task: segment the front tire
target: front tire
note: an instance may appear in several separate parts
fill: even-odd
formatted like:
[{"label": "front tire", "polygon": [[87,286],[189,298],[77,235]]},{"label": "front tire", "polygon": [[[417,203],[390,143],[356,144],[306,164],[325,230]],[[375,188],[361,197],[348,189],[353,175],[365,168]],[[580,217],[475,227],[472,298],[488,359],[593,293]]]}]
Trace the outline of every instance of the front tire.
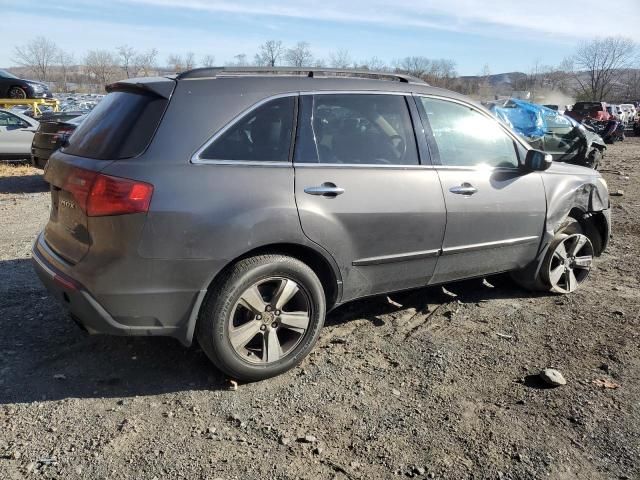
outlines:
[{"label": "front tire", "polygon": [[212,285],[201,310],[196,333],[199,343],[211,361],[222,371],[234,379],[247,382],[258,381],[278,375],[298,365],[314,346],[324,323],[326,308],[325,297],[321,282],[311,268],[299,260],[281,255],[262,255],[244,259],[235,264]]},{"label": "front tire", "polygon": [[25,99],[27,98],[27,94],[26,90],[20,87],[14,86],[15,87],[11,87],[8,93],[8,97],[12,99]]},{"label": "front tire", "polygon": [[582,224],[572,217],[568,217],[557,229],[554,237],[551,241],[539,268],[532,264],[520,271],[512,272],[511,278],[522,287],[529,290],[564,294],[573,292],[587,279],[592,265],[595,252],[594,246],[589,237],[593,238],[599,248],[597,233],[589,223]]},{"label": "front tire", "polygon": [[586,160],[586,166],[597,170],[601,161],[603,157],[602,152],[597,148],[593,148],[589,153]]}]

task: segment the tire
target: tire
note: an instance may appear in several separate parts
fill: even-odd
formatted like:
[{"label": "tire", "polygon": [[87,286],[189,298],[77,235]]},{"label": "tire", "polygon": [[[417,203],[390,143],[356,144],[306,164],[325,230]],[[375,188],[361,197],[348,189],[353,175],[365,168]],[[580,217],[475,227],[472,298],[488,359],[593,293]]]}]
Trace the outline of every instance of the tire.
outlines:
[{"label": "tire", "polygon": [[196,333],[200,346],[216,367],[233,379],[248,382],[263,380],[283,373],[298,365],[315,345],[324,323],[326,308],[325,294],[321,282],[311,268],[299,260],[281,255],[263,255],[244,259],[235,264],[212,285],[200,311]]},{"label": "tire", "polygon": [[[512,279],[523,288],[534,291],[557,293],[570,293],[587,279],[596,248],[599,244],[599,235],[589,221],[581,223],[569,216],[558,228],[546,252],[539,269],[534,262],[522,270],[511,273]],[[571,267],[580,269],[578,281],[578,285],[572,285],[568,289],[561,281],[559,285],[555,278],[551,278],[550,272],[557,267],[557,252],[561,245],[566,244],[572,245],[575,240],[576,244],[578,240],[586,245],[580,252],[580,257],[589,256],[590,260],[580,267]],[[590,238],[594,239],[595,246],[591,242]],[[562,276],[568,279],[568,274]],[[582,270],[587,271],[584,276]]]},{"label": "tire", "polygon": [[14,86],[9,89],[8,93],[8,97],[12,99],[26,99],[28,96],[26,91],[22,87]]},{"label": "tire", "polygon": [[589,153],[586,159],[586,166],[597,170],[601,161],[603,157],[602,153],[598,148],[593,148]]}]

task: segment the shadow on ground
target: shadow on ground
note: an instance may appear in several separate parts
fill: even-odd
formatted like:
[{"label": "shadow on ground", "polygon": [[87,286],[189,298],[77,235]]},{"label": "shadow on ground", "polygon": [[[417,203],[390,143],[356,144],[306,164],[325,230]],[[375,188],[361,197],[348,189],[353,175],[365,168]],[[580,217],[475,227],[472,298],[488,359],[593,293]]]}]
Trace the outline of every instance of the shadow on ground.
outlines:
[{"label": "shadow on ground", "polygon": [[[0,261],[0,328],[4,334],[0,338],[0,404],[78,398],[143,396],[192,390],[228,389],[228,379],[212,366],[203,352],[196,346],[186,348],[171,338],[88,336],[74,324],[61,306],[43,289],[28,259]],[[376,318],[401,308],[390,303],[385,295],[348,303],[334,311],[327,318],[327,325],[335,325],[366,317],[376,326]],[[523,298],[531,295],[510,285],[490,289],[479,280],[448,285],[447,289],[456,294],[461,302],[475,302],[496,298]],[[407,292],[392,294],[391,298],[405,308],[421,308],[427,303],[451,302],[452,297],[444,293],[441,287],[430,287]]]},{"label": "shadow on ground", "polygon": [[42,175],[36,174],[31,175],[0,177],[0,194],[32,193],[41,193],[49,190],[49,184],[45,182]]}]

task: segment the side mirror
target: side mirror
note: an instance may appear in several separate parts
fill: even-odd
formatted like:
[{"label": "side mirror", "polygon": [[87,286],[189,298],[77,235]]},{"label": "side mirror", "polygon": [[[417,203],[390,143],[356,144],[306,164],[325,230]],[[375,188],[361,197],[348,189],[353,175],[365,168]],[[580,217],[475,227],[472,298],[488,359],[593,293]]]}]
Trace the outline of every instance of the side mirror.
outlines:
[{"label": "side mirror", "polygon": [[553,160],[551,155],[539,150],[531,149],[533,150],[528,150],[525,159],[525,168],[531,171],[543,171],[548,169],[552,164],[552,160]]}]

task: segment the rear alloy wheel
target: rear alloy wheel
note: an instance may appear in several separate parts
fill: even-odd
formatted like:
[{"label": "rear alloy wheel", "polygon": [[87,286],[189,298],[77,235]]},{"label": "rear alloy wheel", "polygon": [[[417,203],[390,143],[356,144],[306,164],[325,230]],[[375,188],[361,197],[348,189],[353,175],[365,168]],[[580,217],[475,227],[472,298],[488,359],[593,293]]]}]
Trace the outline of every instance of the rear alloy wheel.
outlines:
[{"label": "rear alloy wheel", "polygon": [[25,99],[27,98],[27,94],[25,90],[24,89],[20,87],[14,86],[15,87],[11,87],[8,93],[9,98],[14,99]]},{"label": "rear alloy wheel", "polygon": [[551,292],[567,294],[575,291],[588,277],[593,262],[594,250],[588,237],[579,233],[568,235],[564,234],[557,237],[551,244],[542,268],[543,279],[549,286]]},{"label": "rear alloy wheel", "polygon": [[246,362],[269,365],[283,359],[292,352],[304,336],[309,326],[311,311],[311,301],[308,294],[293,280],[279,277],[271,277],[255,283],[243,292],[228,319],[229,340],[236,354]]},{"label": "rear alloy wheel", "polygon": [[326,307],[324,292],[321,282],[311,268],[297,259],[281,255],[262,255],[241,260],[212,285],[201,311],[197,328],[197,337],[201,347],[216,366],[232,378],[243,381],[256,381],[275,376],[296,366],[312,349],[323,327]]}]

